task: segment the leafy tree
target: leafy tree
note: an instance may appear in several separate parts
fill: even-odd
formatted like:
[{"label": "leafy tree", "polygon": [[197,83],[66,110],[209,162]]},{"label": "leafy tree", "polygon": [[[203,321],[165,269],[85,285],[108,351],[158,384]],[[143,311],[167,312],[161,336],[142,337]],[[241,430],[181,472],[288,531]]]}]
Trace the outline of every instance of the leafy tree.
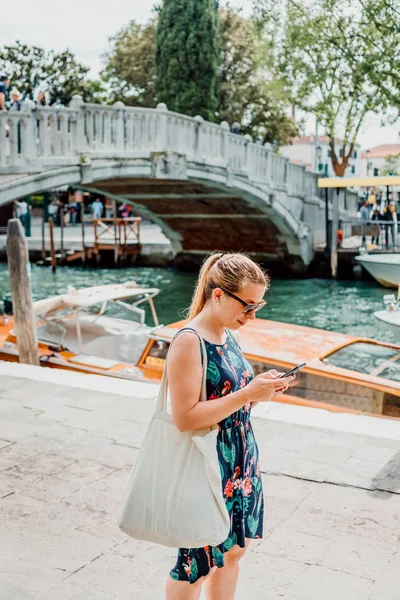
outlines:
[{"label": "leafy tree", "polygon": [[387,175],[394,175],[398,176],[400,173],[400,154],[395,155],[390,155],[385,158],[385,161],[379,173],[384,176]]},{"label": "leafy tree", "polygon": [[242,133],[249,133],[254,138],[262,138],[264,142],[276,142],[280,144],[288,143],[297,133],[293,120],[286,115],[287,102],[283,95],[281,87],[270,78],[270,63],[271,57],[268,48],[260,39],[251,20],[243,18],[238,11],[229,6],[220,11],[221,51],[220,80],[220,107],[219,114],[220,120],[225,120],[231,123],[238,122]]},{"label": "leafy tree", "polygon": [[[389,22],[391,11],[399,0],[287,0],[285,4],[271,0],[254,0],[256,16],[260,27],[273,48],[275,77],[282,81],[288,98],[299,107],[316,115],[330,139],[332,165],[337,176],[343,176],[360,129],[368,112],[389,113],[391,107],[399,105],[400,39],[399,21],[394,25]],[[343,137],[341,161],[335,147],[334,138]],[[374,9],[374,3],[378,3],[379,7]]]},{"label": "leafy tree", "polygon": [[165,0],[159,12],[159,16],[156,39],[156,65],[157,71],[156,88],[159,101],[167,103],[168,109],[193,116],[198,114],[210,121],[215,121],[218,108],[218,70],[219,66],[218,13],[215,0]]},{"label": "leafy tree", "polygon": [[107,63],[102,75],[103,79],[108,83],[113,102],[120,100],[128,105],[137,106],[152,107],[157,103],[155,87],[156,77],[155,52],[155,44],[157,21],[154,17],[144,25],[132,21],[110,39],[111,47],[105,56]]},{"label": "leafy tree", "polygon": [[46,51],[39,47],[26,45],[18,41],[13,45],[6,45],[0,51],[0,71],[7,73],[10,77],[11,85],[17,87],[23,96],[32,98],[35,90],[40,87],[46,89],[49,95],[51,103],[59,103],[67,106],[75,93],[85,93],[84,78],[90,69],[78,62],[69,50],[59,53],[52,50]]},{"label": "leafy tree", "polygon": [[[241,133],[250,133],[254,139],[261,136],[264,142],[288,143],[297,132],[292,119],[286,116],[287,103],[280,86],[271,81],[269,65],[270,57],[258,35],[251,20],[243,18],[238,11],[229,7],[219,10],[220,24],[220,63],[218,72],[219,80],[220,104],[217,118],[221,121],[225,120],[231,124],[235,122],[239,122]],[[157,26],[157,18],[153,18],[143,26],[132,21],[115,36],[110,39],[111,47],[106,55],[107,65],[102,75],[110,87],[112,101],[121,100],[129,105],[154,107],[158,101],[155,88],[156,73],[155,56],[155,41]]]}]

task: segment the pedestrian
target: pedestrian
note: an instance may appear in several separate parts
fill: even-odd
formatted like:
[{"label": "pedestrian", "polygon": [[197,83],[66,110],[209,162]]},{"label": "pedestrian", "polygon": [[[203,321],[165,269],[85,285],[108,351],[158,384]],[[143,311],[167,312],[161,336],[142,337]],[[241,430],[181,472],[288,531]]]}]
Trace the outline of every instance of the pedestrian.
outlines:
[{"label": "pedestrian", "polygon": [[385,232],[385,241],[386,249],[389,249],[389,231],[390,235],[393,249],[395,246],[395,237],[394,232],[395,228],[394,213],[391,206],[391,203],[387,202],[383,216],[383,220],[387,222],[384,224]]},{"label": "pedestrian", "polygon": [[370,220],[370,209],[368,200],[365,200],[364,204],[361,208],[360,210],[362,241],[362,245],[364,246],[366,242],[366,227],[368,223]]},{"label": "pedestrian", "polygon": [[[173,420],[180,431],[194,431],[218,425],[217,448],[223,494],[231,525],[228,539],[217,547],[179,548],[176,563],[170,572],[167,584],[167,600],[190,600],[199,599],[204,581],[209,598],[233,600],[239,575],[239,562],[253,538],[262,539],[264,502],[258,449],[250,419],[252,407],[259,402],[265,402],[286,391],[293,377],[282,379],[275,369],[254,377],[252,368],[244,356],[234,333],[255,317],[255,313],[265,305],[263,297],[270,281],[262,269],[246,255],[215,253],[206,259],[200,272],[190,309],[188,324],[180,331],[169,352],[167,370],[169,390]],[[201,343],[198,336],[204,340],[208,364],[206,384],[208,402],[200,402],[202,382],[202,364]]]},{"label": "pedestrian", "polygon": [[48,96],[47,92],[40,88],[36,91],[35,98],[35,104],[39,107],[47,106],[49,105]]},{"label": "pedestrian", "polygon": [[19,111],[21,110],[22,104],[22,98],[20,93],[18,89],[17,88],[13,88],[10,92],[11,99],[10,108],[9,107],[10,112]]},{"label": "pedestrian", "polygon": [[[374,230],[374,234],[372,238],[371,243],[374,244],[379,245],[380,235],[380,223],[376,223],[373,227]],[[381,221],[382,219],[382,215],[381,215],[377,206],[375,206],[371,220],[372,221]]]},{"label": "pedestrian", "polygon": [[17,216],[20,220],[25,229],[26,228],[28,215],[28,211],[29,209],[28,204],[24,198],[23,200],[15,202],[17,209]]},{"label": "pedestrian", "polygon": [[72,202],[69,207],[70,213],[70,219],[73,226],[75,226],[77,222],[78,208],[78,207],[76,202]]},{"label": "pedestrian", "polygon": [[9,83],[9,79],[8,75],[3,74],[1,75],[0,76],[0,111],[6,111],[7,109],[7,103],[6,105],[7,100]]},{"label": "pedestrian", "polygon": [[95,198],[97,199],[92,203],[91,207],[93,216],[93,219],[99,219],[102,217],[103,211],[103,205],[99,198]]},{"label": "pedestrian", "polygon": [[53,220],[54,225],[57,225],[58,221],[58,212],[59,208],[56,200],[54,199],[49,205],[48,209],[49,215]]}]

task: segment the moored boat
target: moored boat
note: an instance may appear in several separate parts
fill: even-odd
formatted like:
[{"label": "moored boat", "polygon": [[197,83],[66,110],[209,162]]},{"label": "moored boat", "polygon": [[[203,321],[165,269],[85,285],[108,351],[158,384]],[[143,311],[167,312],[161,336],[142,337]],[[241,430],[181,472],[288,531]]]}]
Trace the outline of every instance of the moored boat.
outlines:
[{"label": "moored boat", "polygon": [[[40,364],[44,366],[130,379],[145,380],[144,374],[136,365],[148,343],[148,334],[159,326],[158,319],[153,299],[159,293],[159,289],[139,287],[135,282],[127,282],[123,284],[114,284],[77,289],[71,288],[65,294],[47,298],[33,303]],[[13,317],[4,315],[0,319],[0,360],[19,361],[18,347]],[[142,306],[146,303],[150,306],[154,327],[145,324],[146,313]],[[128,318],[120,318],[122,313]]]},{"label": "moored boat", "polygon": [[[329,409],[394,416],[400,418],[400,345],[386,343],[364,338],[359,338],[344,334],[284,323],[259,319],[255,319],[240,330],[240,341],[244,354],[252,365],[256,374],[274,368],[281,371],[285,371],[304,361],[308,365],[298,373],[296,379],[289,392],[278,398],[279,401],[310,406],[324,407]],[[161,378],[169,345],[176,332],[185,322],[178,322],[165,327],[160,328],[151,334],[151,340],[138,364],[148,378]]]},{"label": "moored boat", "polygon": [[396,287],[400,286],[400,254],[371,254],[363,253],[356,257],[356,260],[364,267],[366,271],[382,285],[386,287]]},{"label": "moored boat", "polygon": [[[387,325],[394,335],[397,342],[400,343],[400,300],[396,300],[395,296],[394,294],[384,295],[383,299],[385,307],[385,310],[377,311],[374,314],[375,317],[386,325]],[[400,297],[400,287],[399,289],[399,299]]]}]

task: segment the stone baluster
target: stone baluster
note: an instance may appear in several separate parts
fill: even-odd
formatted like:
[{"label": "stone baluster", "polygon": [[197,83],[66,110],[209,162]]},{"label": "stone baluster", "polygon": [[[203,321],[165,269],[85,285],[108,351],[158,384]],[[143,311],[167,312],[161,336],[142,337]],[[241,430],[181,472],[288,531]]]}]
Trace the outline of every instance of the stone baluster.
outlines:
[{"label": "stone baluster", "polygon": [[159,103],[155,109],[160,113],[156,116],[159,124],[157,133],[156,144],[156,152],[164,152],[168,150],[168,109],[166,103]]},{"label": "stone baluster", "polygon": [[72,136],[72,145],[75,152],[85,152],[87,149],[87,139],[85,133],[85,104],[81,95],[74,95],[70,103],[69,107],[76,111],[76,115],[74,120],[74,124]]},{"label": "stone baluster", "polygon": [[[10,148],[10,165],[13,166],[18,164],[18,118],[12,118],[9,122],[10,132],[9,130]],[[19,114],[18,117],[19,119]]]},{"label": "stone baluster", "polygon": [[20,150],[24,160],[30,163],[37,158],[37,151],[36,136],[37,132],[36,115],[36,106],[34,102],[27,98],[22,104],[21,113],[22,118],[20,128],[20,138],[21,146]]},{"label": "stone baluster", "polygon": [[195,115],[194,119],[196,123],[195,137],[194,154],[194,160],[200,163],[204,161],[204,143],[203,136],[202,125],[204,121],[203,117],[199,115]]},{"label": "stone baluster", "polygon": [[254,157],[252,155],[252,146],[253,140],[251,134],[247,134],[243,137],[246,141],[245,148],[244,173],[250,177],[255,173]]},{"label": "stone baluster", "polygon": [[8,145],[8,140],[6,127],[7,123],[7,112],[0,112],[0,166],[5,166],[7,163]]},{"label": "stone baluster", "polygon": [[113,105],[117,110],[114,115],[114,138],[115,150],[119,151],[123,151],[125,146],[125,139],[124,116],[124,112],[125,106],[123,102],[119,101]]},{"label": "stone baluster", "polygon": [[220,123],[221,133],[221,153],[219,159],[221,163],[228,167],[231,161],[230,162],[229,142],[228,136],[230,132],[230,127],[228,121],[223,121]]}]

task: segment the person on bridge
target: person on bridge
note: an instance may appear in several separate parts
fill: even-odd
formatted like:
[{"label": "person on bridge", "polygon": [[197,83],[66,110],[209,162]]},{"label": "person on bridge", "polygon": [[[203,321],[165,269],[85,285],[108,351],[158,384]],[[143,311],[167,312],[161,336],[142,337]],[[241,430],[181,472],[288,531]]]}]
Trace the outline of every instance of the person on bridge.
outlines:
[{"label": "person on bridge", "polygon": [[3,74],[4,75],[0,75],[0,111],[5,111],[7,110],[7,106],[6,104],[8,92],[9,83],[9,79],[7,75]]},{"label": "person on bridge", "polygon": [[368,200],[365,200],[364,205],[361,207],[360,212],[361,223],[362,235],[362,245],[364,246],[366,242],[366,227],[368,223],[370,220],[370,206]]},{"label": "person on bridge", "polygon": [[[198,548],[179,548],[176,564],[170,572],[166,590],[166,600],[198,600],[204,581],[209,599],[234,600],[239,573],[239,563],[252,539],[262,539],[264,502],[258,449],[250,419],[252,407],[259,402],[266,402],[287,390],[293,378],[280,379],[280,373],[273,369],[254,378],[253,369],[244,356],[234,333],[255,317],[256,312],[266,304],[263,298],[270,279],[261,268],[245,255],[214,253],[206,259],[200,272],[189,313],[189,322],[179,331],[170,348],[166,365],[173,420],[180,431],[194,431],[218,425],[217,452],[220,467],[222,492],[231,523],[229,536],[221,545]],[[207,401],[200,401],[203,373],[202,363],[205,358],[201,350],[203,346],[199,337],[204,341],[207,364],[206,379]],[[192,511],[192,507],[187,505],[187,511]]]},{"label": "person on bridge", "polygon": [[101,219],[103,213],[103,209],[104,209],[103,205],[99,198],[95,198],[97,199],[92,203],[91,207],[93,216],[93,219]]}]

